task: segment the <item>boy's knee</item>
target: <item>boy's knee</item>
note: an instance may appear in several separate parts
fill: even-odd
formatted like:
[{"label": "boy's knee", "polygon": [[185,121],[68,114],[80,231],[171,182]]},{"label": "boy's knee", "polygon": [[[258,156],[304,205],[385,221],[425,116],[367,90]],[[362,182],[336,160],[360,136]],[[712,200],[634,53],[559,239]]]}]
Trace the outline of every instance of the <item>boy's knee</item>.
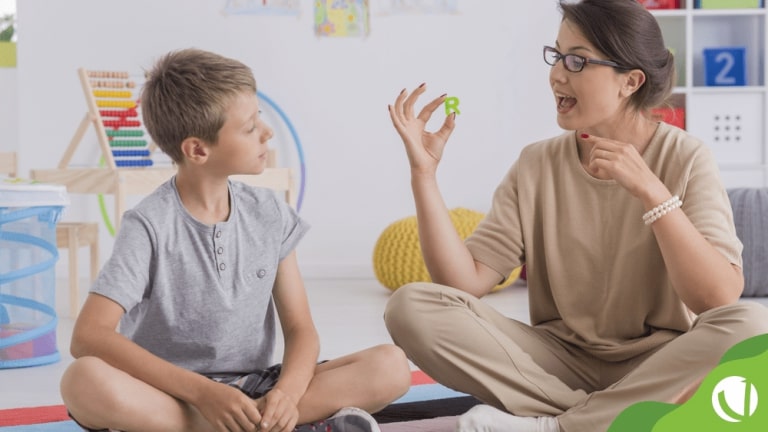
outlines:
[{"label": "boy's knee", "polygon": [[386,377],[386,385],[393,390],[394,397],[398,397],[407,392],[411,382],[411,376],[409,363],[405,353],[399,346],[388,344],[385,344],[374,347],[374,356],[381,371],[377,376]]},{"label": "boy's knee", "polygon": [[407,359],[405,353],[400,347],[390,344],[381,344],[373,348],[375,357],[382,363],[385,365],[396,366],[400,366],[407,365]]},{"label": "boy's knee", "polygon": [[103,402],[106,395],[96,389],[104,387],[109,371],[112,367],[102,360],[96,357],[85,356],[77,359],[70,364],[62,376],[60,384],[60,388],[62,399],[68,407],[77,406],[89,403],[88,399],[97,398]]},{"label": "boy's knee", "polygon": [[389,404],[406,393],[410,387],[411,383],[411,376],[409,364],[406,356],[402,349],[392,344],[382,344],[372,348],[367,362],[371,370],[369,383],[372,389],[376,389],[372,393],[375,398],[372,402],[376,410],[380,409]]},{"label": "boy's knee", "polygon": [[63,375],[61,381],[61,385],[62,389],[66,389],[74,387],[89,386],[99,373],[98,371],[107,365],[104,361],[96,357],[87,356],[76,359],[68,366]]}]

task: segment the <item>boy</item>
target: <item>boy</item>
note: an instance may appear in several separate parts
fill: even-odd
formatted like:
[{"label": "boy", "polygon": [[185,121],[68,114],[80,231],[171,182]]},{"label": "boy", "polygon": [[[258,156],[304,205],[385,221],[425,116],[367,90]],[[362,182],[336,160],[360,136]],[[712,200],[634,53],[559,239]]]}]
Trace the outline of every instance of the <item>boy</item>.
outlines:
[{"label": "boy", "polygon": [[[409,367],[403,352],[393,345],[383,345],[318,364],[319,342],[310,312],[294,249],[308,228],[305,222],[271,191],[229,181],[228,175],[263,173],[272,130],[261,121],[254,77],[245,64],[208,52],[187,48],[164,56],[149,74],[141,96],[144,122],[155,143],[178,165],[177,175],[125,213],[111,259],[105,264],[75,324],[70,347],[75,360],[62,377],[61,394],[72,417],[87,430],[158,431],[286,431],[297,430],[380,431],[369,412],[377,411],[405,393],[410,383]],[[275,342],[275,310],[283,330],[285,349],[282,364],[270,366]]]}]

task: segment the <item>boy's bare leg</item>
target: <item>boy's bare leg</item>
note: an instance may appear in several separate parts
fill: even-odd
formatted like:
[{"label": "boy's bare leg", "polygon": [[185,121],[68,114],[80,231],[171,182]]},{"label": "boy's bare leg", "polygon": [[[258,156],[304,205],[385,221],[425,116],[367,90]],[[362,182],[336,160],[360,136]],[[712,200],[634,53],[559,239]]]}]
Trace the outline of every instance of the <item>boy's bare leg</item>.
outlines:
[{"label": "boy's bare leg", "polygon": [[353,406],[372,413],[380,410],[394,400],[406,393],[410,386],[411,376],[407,359],[402,350],[394,345],[380,345],[326,362],[317,366],[315,374],[304,396],[298,404],[299,416],[298,425],[325,419],[344,407]]},{"label": "boy's bare leg", "polygon": [[[213,430],[211,426],[195,408],[121,371],[94,357],[85,357],[77,360],[69,367],[62,378],[61,387],[62,398],[71,414],[78,422],[91,429],[109,428],[127,431],[158,432],[184,431],[193,432]],[[381,345],[325,362],[317,366],[315,375],[299,405],[299,425],[325,419],[344,407],[353,406],[375,413],[406,392],[410,385],[411,377],[407,359],[401,349],[393,345]]]},{"label": "boy's bare leg", "polygon": [[183,431],[195,432],[212,430],[211,426],[195,408],[139,380],[95,357],[83,357],[75,361],[64,373],[61,383],[62,398],[73,417],[84,426],[94,429],[111,428],[125,431],[160,432]]}]

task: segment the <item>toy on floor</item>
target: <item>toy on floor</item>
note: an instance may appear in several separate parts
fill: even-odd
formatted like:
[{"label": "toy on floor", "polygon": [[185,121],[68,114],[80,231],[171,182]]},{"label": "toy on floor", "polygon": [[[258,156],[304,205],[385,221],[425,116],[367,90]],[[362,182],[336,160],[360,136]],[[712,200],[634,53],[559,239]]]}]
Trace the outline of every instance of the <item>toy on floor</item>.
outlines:
[{"label": "toy on floor", "polygon": [[[431,280],[422,257],[419,242],[416,216],[411,216],[397,221],[388,226],[381,234],[374,248],[373,258],[374,270],[376,277],[380,283],[391,290],[395,290],[401,286],[413,282],[430,282]],[[464,208],[451,209],[449,214],[453,224],[462,239],[466,239],[475,229],[484,216],[484,213]],[[519,277],[521,268],[517,267],[502,284],[496,286],[492,291],[497,291],[510,285]]]}]

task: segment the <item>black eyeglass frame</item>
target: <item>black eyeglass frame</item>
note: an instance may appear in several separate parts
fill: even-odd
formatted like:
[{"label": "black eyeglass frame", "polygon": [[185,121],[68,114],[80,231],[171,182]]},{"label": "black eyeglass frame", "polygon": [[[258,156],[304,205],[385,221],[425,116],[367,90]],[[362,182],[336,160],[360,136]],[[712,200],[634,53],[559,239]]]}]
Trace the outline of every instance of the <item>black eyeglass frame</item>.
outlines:
[{"label": "black eyeglass frame", "polygon": [[[571,72],[577,73],[582,71],[587,64],[595,64],[613,67],[614,68],[624,70],[629,70],[633,68],[624,66],[612,61],[606,60],[602,60],[590,58],[575,54],[561,54],[556,48],[549,46],[543,46],[543,58],[546,64],[552,66],[556,66],[557,62],[562,60],[565,69]],[[582,59],[581,68],[577,70],[571,69],[568,65],[567,57]],[[548,52],[552,52],[556,54],[557,58],[554,63],[549,63],[547,55]]]}]

